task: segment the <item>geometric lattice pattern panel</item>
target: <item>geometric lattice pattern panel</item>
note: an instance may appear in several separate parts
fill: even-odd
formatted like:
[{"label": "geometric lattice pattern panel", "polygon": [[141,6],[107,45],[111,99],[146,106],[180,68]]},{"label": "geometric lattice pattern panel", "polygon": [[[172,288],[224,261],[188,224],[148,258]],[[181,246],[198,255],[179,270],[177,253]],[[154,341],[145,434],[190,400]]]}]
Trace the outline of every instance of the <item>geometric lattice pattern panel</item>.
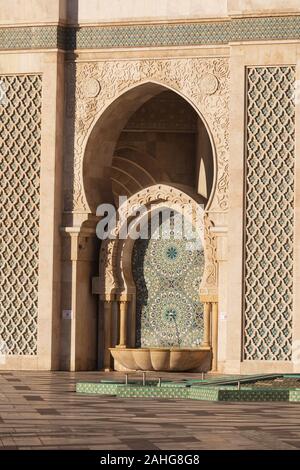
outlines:
[{"label": "geometric lattice pattern panel", "polygon": [[132,268],[136,289],[137,346],[146,347],[197,347],[201,344],[203,335],[203,306],[199,298],[199,290],[204,268],[204,253],[202,247],[190,242],[199,240],[188,221],[184,219],[184,228],[190,233],[190,237],[180,236],[174,232],[174,220],[172,216],[163,220],[153,232],[149,239],[138,238],[134,245],[132,260]]},{"label": "geometric lattice pattern panel", "polygon": [[0,185],[1,229],[0,262],[0,340],[5,343],[7,354],[14,355],[35,355],[37,351],[38,254],[39,244],[39,216],[40,182],[41,130],[41,101],[42,81],[40,75],[0,76],[2,89],[5,90],[6,98],[0,104],[0,118],[1,122],[0,135],[1,144],[0,165],[1,176]]},{"label": "geometric lattice pattern panel", "polygon": [[60,26],[24,26],[12,28],[8,27],[0,27],[0,49],[25,49],[58,48],[69,50],[76,49],[112,48],[117,47],[182,46],[206,44],[221,44],[238,41],[255,40],[300,39],[300,15],[292,16],[271,16],[255,18],[246,17],[220,21],[189,22],[185,24],[181,23],[157,24],[118,25],[112,26],[107,25],[97,26],[66,27]]},{"label": "geometric lattice pattern panel", "polygon": [[244,348],[244,360],[291,360],[292,346],[293,278],[294,181],[295,149],[295,107],[293,94],[295,83],[295,69],[292,65],[281,67],[255,67],[247,69],[247,95],[248,99],[247,114],[246,200],[245,237],[245,269]]}]

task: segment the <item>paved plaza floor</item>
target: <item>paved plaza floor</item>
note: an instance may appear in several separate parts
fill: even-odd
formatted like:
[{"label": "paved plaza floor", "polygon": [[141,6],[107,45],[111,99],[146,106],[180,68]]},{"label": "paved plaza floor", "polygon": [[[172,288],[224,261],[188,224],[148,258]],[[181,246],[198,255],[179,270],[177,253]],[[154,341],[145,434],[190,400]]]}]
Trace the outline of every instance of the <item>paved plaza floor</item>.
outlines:
[{"label": "paved plaza floor", "polygon": [[[179,450],[228,449],[300,449],[300,403],[228,403],[185,400],[137,399],[121,399],[108,396],[82,395],[75,393],[75,383],[80,380],[98,380],[102,378],[121,378],[124,374],[113,373],[109,374],[94,372],[78,373],[62,372],[0,372],[0,449],[83,449],[116,450]],[[177,377],[191,377],[191,375],[178,374]]]}]

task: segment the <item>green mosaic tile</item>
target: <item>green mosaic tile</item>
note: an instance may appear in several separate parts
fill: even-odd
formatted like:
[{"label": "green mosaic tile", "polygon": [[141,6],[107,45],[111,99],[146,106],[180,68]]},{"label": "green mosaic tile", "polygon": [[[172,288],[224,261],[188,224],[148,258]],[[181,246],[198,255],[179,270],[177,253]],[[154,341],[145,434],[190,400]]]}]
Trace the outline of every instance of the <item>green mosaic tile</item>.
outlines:
[{"label": "green mosaic tile", "polygon": [[289,390],[277,390],[279,389],[265,390],[244,389],[238,390],[228,390],[220,389],[218,395],[219,401],[228,401],[251,402],[264,401],[268,402],[279,401],[289,401]]},{"label": "green mosaic tile", "polygon": [[144,386],[135,384],[130,384],[126,385],[118,383],[100,382],[80,382],[76,384],[76,392],[80,393],[106,395],[113,395],[122,398],[152,398],[175,399],[188,399],[210,401],[245,402],[285,402],[289,401],[294,402],[300,402],[300,389],[259,389],[243,388],[239,390],[234,385],[218,386],[211,387],[207,386],[188,386],[183,383],[174,383],[172,387],[170,383],[164,384],[167,386],[148,385]]},{"label": "green mosaic tile", "polygon": [[161,387],[169,388],[175,388],[179,387],[180,388],[185,387],[189,387],[190,385],[184,382],[162,382],[161,385]]},{"label": "green mosaic tile", "polygon": [[117,393],[117,388],[121,385],[117,384],[100,383],[86,382],[78,382],[76,385],[76,392],[79,393],[107,395],[116,395]]},{"label": "green mosaic tile", "polygon": [[289,401],[292,402],[300,402],[300,389],[295,389],[297,390],[290,390],[289,393]]},{"label": "green mosaic tile", "polygon": [[65,43],[63,29],[56,26],[37,26],[35,27],[0,28],[0,49],[33,49],[56,48],[64,48]]},{"label": "green mosaic tile", "polygon": [[217,388],[212,388],[204,387],[206,388],[196,387],[191,387],[189,390],[189,398],[192,399],[199,400],[214,401],[218,401],[218,392],[219,392]]},{"label": "green mosaic tile", "polygon": [[300,39],[300,16],[285,16],[281,17],[243,18],[234,18],[230,20],[183,24],[179,23],[165,24],[106,26],[85,26],[79,27],[45,26],[6,28],[0,28],[0,49],[15,49],[58,48],[68,50],[92,48],[139,47],[180,46],[210,44],[225,44],[236,41],[271,40],[278,39],[286,40],[291,39]]},{"label": "green mosaic tile", "polygon": [[118,392],[118,396],[124,398],[159,398],[172,399],[185,398],[185,399],[189,398],[189,393],[188,389],[184,388],[173,388],[144,386],[140,387],[129,387],[123,386],[125,387],[119,387]]}]

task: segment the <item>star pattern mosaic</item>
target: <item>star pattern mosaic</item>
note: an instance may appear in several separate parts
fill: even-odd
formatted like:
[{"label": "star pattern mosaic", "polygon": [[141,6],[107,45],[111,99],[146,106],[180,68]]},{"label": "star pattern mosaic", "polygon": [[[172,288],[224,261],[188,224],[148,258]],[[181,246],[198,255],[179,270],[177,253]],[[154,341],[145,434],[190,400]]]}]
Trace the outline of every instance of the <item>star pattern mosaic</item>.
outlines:
[{"label": "star pattern mosaic", "polygon": [[[139,347],[198,347],[201,343],[203,332],[203,308],[199,298],[199,289],[204,267],[204,255],[202,247],[194,246],[189,236],[179,238],[174,229],[174,218],[171,214],[170,220],[164,220],[152,234],[151,238],[147,240],[140,239],[135,242],[133,253],[133,276],[136,284],[137,300],[137,341]],[[191,229],[189,223],[185,220],[185,228]],[[197,240],[195,232],[193,241]]]}]

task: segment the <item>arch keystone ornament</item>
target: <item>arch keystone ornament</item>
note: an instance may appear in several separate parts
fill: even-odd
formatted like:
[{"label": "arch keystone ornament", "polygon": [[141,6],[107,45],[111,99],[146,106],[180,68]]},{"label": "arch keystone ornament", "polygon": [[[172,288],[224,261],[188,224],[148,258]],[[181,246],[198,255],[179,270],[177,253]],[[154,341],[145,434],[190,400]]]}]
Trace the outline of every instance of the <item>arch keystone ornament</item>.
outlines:
[{"label": "arch keystone ornament", "polygon": [[200,88],[202,89],[203,93],[207,95],[211,95],[215,93],[217,91],[218,87],[218,80],[216,76],[213,74],[209,73],[202,77],[202,78],[200,82]]},{"label": "arch keystone ornament", "polygon": [[86,98],[93,98],[97,97],[100,92],[101,88],[99,81],[95,78],[90,78],[84,85],[84,91]]}]

